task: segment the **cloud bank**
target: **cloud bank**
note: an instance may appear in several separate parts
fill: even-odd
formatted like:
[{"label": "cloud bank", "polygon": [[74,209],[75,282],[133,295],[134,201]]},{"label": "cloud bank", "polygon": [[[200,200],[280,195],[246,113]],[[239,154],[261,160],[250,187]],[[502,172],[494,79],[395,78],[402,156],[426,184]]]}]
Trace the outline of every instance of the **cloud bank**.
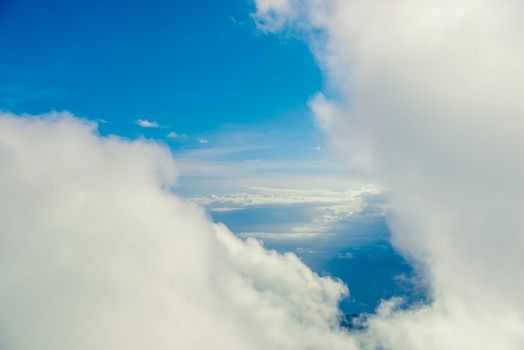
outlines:
[{"label": "cloud bank", "polygon": [[524,194],[524,106],[522,95],[524,88],[524,10],[522,2],[514,0],[347,0],[256,0],[258,26],[265,31],[295,31],[307,40],[325,74],[327,85],[326,91],[312,99],[311,105],[318,122],[345,157],[349,166],[364,170],[380,184],[392,192],[389,219],[395,245],[419,266],[431,284],[433,305],[415,310],[397,311],[394,302],[386,303],[361,339],[364,348],[409,349],[520,349],[524,347],[524,229],[522,198]]},{"label": "cloud bank", "polygon": [[354,349],[354,342],[339,326],[338,302],[348,291],[344,285],[334,280],[315,275],[292,254],[282,255],[266,250],[255,240],[241,241],[223,226],[211,222],[199,207],[178,198],[172,193],[176,172],[175,162],[165,146],[140,139],[132,141],[115,137],[102,137],[97,134],[96,125],[63,112],[37,117],[2,114],[0,118],[0,346],[4,350],[122,349]]}]

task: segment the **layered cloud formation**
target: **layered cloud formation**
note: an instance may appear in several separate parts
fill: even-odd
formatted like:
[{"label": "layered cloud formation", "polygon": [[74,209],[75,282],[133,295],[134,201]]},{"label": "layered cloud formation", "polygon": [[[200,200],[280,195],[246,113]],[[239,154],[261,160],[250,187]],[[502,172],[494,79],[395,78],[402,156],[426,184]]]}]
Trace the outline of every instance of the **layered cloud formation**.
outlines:
[{"label": "layered cloud formation", "polygon": [[364,348],[409,349],[522,349],[524,344],[524,228],[522,199],[524,194],[524,105],[522,95],[524,88],[524,10],[522,2],[514,0],[339,0],[257,0],[257,16],[260,29],[267,31],[296,31],[307,40],[325,73],[327,84],[326,92],[315,97],[311,104],[318,122],[345,156],[350,166],[364,170],[391,192],[392,209],[389,218],[395,245],[416,263],[429,281],[434,301],[431,306],[398,312],[393,301],[386,303],[361,339]]},{"label": "layered cloud formation", "polygon": [[99,136],[94,124],[67,114],[56,114],[34,117],[3,114],[0,118],[0,335],[0,347],[5,350],[120,349],[352,349],[354,342],[339,326],[338,302],[347,292],[347,288],[337,281],[315,275],[292,254],[282,255],[266,250],[255,240],[240,241],[223,226],[212,223],[196,205],[180,200],[171,191],[176,172],[174,162],[167,148],[153,142]]}]

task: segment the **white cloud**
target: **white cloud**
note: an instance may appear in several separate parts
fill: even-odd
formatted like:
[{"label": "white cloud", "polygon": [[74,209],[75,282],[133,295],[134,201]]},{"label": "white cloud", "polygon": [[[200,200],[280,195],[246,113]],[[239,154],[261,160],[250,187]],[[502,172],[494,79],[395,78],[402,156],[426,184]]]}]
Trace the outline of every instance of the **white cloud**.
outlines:
[{"label": "white cloud", "polygon": [[198,138],[197,141],[201,144],[207,144],[209,141],[207,139],[203,138]]},{"label": "white cloud", "polygon": [[223,226],[211,223],[201,209],[176,197],[170,190],[175,181],[175,163],[166,147],[153,142],[98,136],[95,124],[64,114],[20,118],[4,113],[0,118],[0,339],[4,350],[39,349],[43,350],[88,349],[112,350],[119,349],[352,349],[355,343],[338,325],[338,301],[348,291],[342,283],[315,275],[292,254],[282,255],[267,251],[255,240],[240,241]]},{"label": "white cloud", "polygon": [[300,239],[317,237],[319,235],[324,232],[265,232],[241,232],[237,234],[240,237],[245,238],[268,239],[279,240]]},{"label": "white cloud", "polygon": [[347,207],[348,211],[352,212],[360,208],[362,201],[362,197],[366,195],[379,193],[380,191],[372,186],[365,187],[358,189],[339,191],[319,189],[293,189],[253,186],[247,188],[245,192],[236,193],[224,195],[212,195],[204,197],[196,197],[191,200],[203,205],[224,204],[234,204],[241,207],[265,205],[294,204],[302,204],[309,203],[313,204],[340,205]]},{"label": "white cloud", "polygon": [[190,200],[206,207],[212,212],[219,213],[224,212],[245,211],[251,208],[270,207],[279,212],[287,211],[291,213],[290,209],[302,211],[308,219],[300,223],[292,221],[291,225],[280,226],[280,231],[290,231],[288,232],[235,232],[243,236],[264,238],[273,237],[288,238],[292,236],[297,238],[305,236],[313,236],[328,232],[334,224],[346,218],[363,209],[366,204],[366,197],[381,193],[378,189],[372,186],[343,191],[312,189],[308,190],[302,189],[289,189],[254,186],[246,188],[244,192],[233,193],[224,195],[213,195],[190,198]]},{"label": "white cloud", "polygon": [[172,131],[167,133],[166,138],[170,139],[171,140],[182,141],[186,141],[188,140],[188,136],[187,135],[182,133],[178,133],[174,131]]},{"label": "white cloud", "polygon": [[159,126],[159,124],[158,123],[154,121],[150,121],[146,119],[137,119],[135,123],[139,126],[145,128],[158,128]]},{"label": "white cloud", "polygon": [[524,345],[524,257],[523,188],[524,168],[524,103],[521,95],[524,90],[524,48],[523,3],[516,0],[347,0],[317,0],[276,2],[268,0],[256,0],[258,17],[266,30],[289,29],[302,31],[316,56],[336,97],[320,94],[311,103],[319,125],[324,129],[352,167],[363,169],[376,181],[392,192],[392,207],[389,219],[395,245],[416,261],[431,283],[434,304],[416,310],[383,312],[369,323],[369,330],[362,337],[363,348],[420,349],[522,349]]}]

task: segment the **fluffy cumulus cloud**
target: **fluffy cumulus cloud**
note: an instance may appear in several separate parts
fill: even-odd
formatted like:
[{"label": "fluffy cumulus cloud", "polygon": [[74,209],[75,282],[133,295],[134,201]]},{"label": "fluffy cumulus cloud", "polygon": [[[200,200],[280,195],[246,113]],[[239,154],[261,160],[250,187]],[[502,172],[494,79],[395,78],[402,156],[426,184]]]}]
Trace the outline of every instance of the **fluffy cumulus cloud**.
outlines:
[{"label": "fluffy cumulus cloud", "polygon": [[171,190],[176,173],[174,161],[165,146],[139,139],[132,141],[115,137],[100,137],[94,124],[67,114],[21,117],[2,113],[0,121],[0,347],[5,350],[128,349],[354,349],[354,342],[339,326],[338,302],[347,292],[347,288],[337,281],[315,275],[292,254],[282,255],[266,250],[255,240],[240,241],[224,226],[212,223],[200,208],[175,196]]},{"label": "fluffy cumulus cloud", "polygon": [[433,304],[401,312],[393,301],[384,305],[361,339],[364,348],[411,349],[524,349],[524,227],[523,214],[524,142],[524,4],[519,0],[317,0],[295,1],[256,0],[259,28],[268,31],[297,31],[306,38],[326,76],[327,90],[312,99],[311,105],[319,123],[346,157],[348,165],[365,171],[391,192],[392,207],[389,219],[395,245],[407,256],[416,262],[431,284]]}]

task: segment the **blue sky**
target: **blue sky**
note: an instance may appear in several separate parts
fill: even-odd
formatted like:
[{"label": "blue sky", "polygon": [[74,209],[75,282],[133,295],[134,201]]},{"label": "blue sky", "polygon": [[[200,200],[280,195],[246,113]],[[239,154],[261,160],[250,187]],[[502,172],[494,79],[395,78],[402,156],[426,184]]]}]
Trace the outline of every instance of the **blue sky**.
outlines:
[{"label": "blue sky", "polygon": [[392,250],[388,242],[389,234],[382,215],[383,200],[375,201],[375,189],[350,177],[315,126],[308,107],[308,100],[323,87],[321,72],[305,43],[291,36],[265,35],[258,31],[252,18],[253,4],[244,0],[212,1],[148,1],[91,1],[81,2],[59,1],[6,0],[0,6],[0,38],[2,45],[0,60],[0,109],[17,113],[39,114],[54,110],[67,110],[79,116],[98,121],[101,133],[155,139],[168,144],[177,158],[180,174],[177,192],[205,206],[214,219],[225,223],[240,236],[253,236],[264,240],[267,247],[294,252],[318,273],[339,276],[356,292],[346,306],[349,312],[372,311],[380,298],[398,294],[420,297],[417,291],[405,289],[405,280],[413,276],[412,268]]},{"label": "blue sky", "polygon": [[213,1],[151,1],[145,6],[143,1],[95,1],[75,2],[55,0],[48,1],[6,0],[1,9],[0,36],[2,43],[0,74],[2,96],[1,107],[18,112],[38,113],[56,109],[66,109],[84,117],[110,121],[104,131],[128,135],[139,132],[131,121],[140,118],[150,119],[183,133],[196,134],[216,129],[226,123],[252,124],[274,119],[303,128],[308,125],[299,121],[306,110],[305,102],[322,84],[320,72],[306,46],[298,40],[259,34],[250,15],[254,6],[245,0]]}]

